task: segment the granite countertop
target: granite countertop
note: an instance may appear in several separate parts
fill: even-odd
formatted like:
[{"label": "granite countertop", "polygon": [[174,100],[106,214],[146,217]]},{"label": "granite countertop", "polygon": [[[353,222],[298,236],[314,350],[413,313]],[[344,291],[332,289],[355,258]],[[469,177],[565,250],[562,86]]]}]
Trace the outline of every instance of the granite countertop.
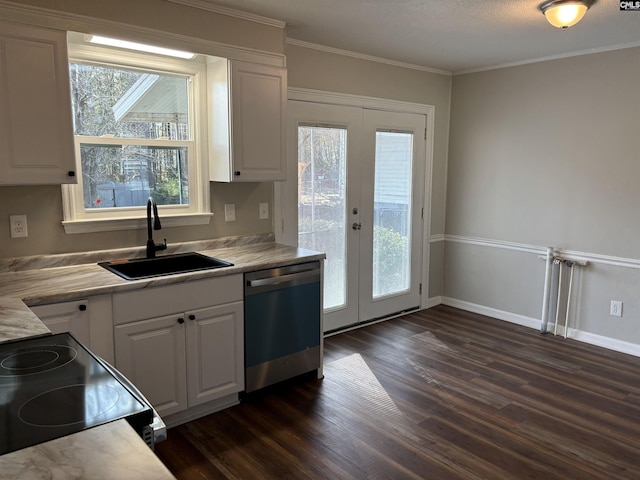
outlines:
[{"label": "granite countertop", "polygon": [[107,424],[0,456],[0,477],[15,480],[49,479],[134,480],[170,480],[175,478],[124,419]]},{"label": "granite countertop", "polygon": [[[67,255],[39,257],[3,265],[0,258],[0,278],[0,297],[11,297],[20,299],[29,306],[60,302],[83,298],[87,296],[133,290],[218,276],[223,276],[309,261],[324,259],[326,254],[271,242],[242,244],[230,246],[226,243],[216,244],[186,244],[175,246],[167,253],[179,253],[185,251],[194,251],[234,263],[231,267],[199,271],[131,281],[122,278],[97,265],[98,261],[132,258],[140,254],[140,249],[106,251],[99,253],[91,252],[83,257],[76,254],[77,258],[69,260]],[[83,262],[87,262],[68,265],[68,261]]]},{"label": "granite countertop", "polygon": [[4,297],[0,297],[0,342],[35,336],[50,334],[51,332],[29,308],[18,298]]}]

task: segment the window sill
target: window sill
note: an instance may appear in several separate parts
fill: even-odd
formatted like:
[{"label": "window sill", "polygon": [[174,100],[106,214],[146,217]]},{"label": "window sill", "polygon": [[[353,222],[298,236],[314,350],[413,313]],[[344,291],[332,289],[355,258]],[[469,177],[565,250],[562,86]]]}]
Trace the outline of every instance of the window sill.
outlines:
[{"label": "window sill", "polygon": [[[138,218],[123,218],[92,220],[83,220],[63,221],[62,223],[66,234],[78,234],[87,233],[141,229],[146,228],[146,218],[142,217]],[[160,216],[163,228],[168,227],[203,225],[209,224],[213,213],[199,213],[201,214],[173,215]]]}]

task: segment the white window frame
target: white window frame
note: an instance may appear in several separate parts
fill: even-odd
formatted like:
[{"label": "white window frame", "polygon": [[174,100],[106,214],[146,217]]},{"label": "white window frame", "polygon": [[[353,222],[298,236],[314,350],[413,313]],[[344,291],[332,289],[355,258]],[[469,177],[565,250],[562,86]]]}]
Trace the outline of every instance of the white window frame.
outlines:
[{"label": "white window frame", "polygon": [[80,143],[88,143],[110,145],[185,146],[188,150],[189,190],[189,205],[171,205],[157,206],[165,227],[208,224],[212,216],[209,195],[209,177],[207,157],[207,113],[206,66],[203,56],[199,56],[192,60],[184,60],[157,55],[72,42],[73,35],[69,36],[69,63],[85,63],[142,70],[147,72],[176,75],[189,78],[190,97],[189,114],[191,139],[187,141],[161,140],[75,136],[76,163],[78,174],[78,183],[73,185],[62,185],[63,223],[66,234],[83,233],[144,228],[146,224],[146,206],[119,208],[85,209],[84,204],[80,163]]}]

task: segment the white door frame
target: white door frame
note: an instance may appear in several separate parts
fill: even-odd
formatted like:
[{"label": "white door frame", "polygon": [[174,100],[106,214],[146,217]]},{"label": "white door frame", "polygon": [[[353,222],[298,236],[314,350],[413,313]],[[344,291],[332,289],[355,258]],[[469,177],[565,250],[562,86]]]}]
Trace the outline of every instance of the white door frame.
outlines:
[{"label": "white door frame", "polygon": [[[312,102],[324,104],[355,107],[396,112],[422,114],[426,116],[426,132],[424,201],[423,205],[425,221],[423,222],[422,257],[420,308],[426,308],[428,304],[429,278],[429,248],[431,209],[432,182],[435,112],[435,106],[379,98],[290,87],[288,91],[288,99],[292,100]],[[275,182],[274,193],[274,231],[277,242],[297,246],[297,175],[296,164],[291,160],[297,157],[297,152],[287,149],[287,182]]]}]

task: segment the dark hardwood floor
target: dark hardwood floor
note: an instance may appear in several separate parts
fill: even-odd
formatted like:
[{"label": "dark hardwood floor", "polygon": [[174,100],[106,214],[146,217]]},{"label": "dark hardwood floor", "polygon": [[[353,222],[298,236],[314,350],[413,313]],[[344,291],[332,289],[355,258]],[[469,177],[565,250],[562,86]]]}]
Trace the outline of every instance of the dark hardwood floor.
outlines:
[{"label": "dark hardwood floor", "polygon": [[640,479],[640,359],[526,328],[444,306],[440,306],[325,339],[325,379],[300,379],[247,396],[240,405],[169,430],[169,439],[157,446],[157,454],[178,479],[492,479]]}]

